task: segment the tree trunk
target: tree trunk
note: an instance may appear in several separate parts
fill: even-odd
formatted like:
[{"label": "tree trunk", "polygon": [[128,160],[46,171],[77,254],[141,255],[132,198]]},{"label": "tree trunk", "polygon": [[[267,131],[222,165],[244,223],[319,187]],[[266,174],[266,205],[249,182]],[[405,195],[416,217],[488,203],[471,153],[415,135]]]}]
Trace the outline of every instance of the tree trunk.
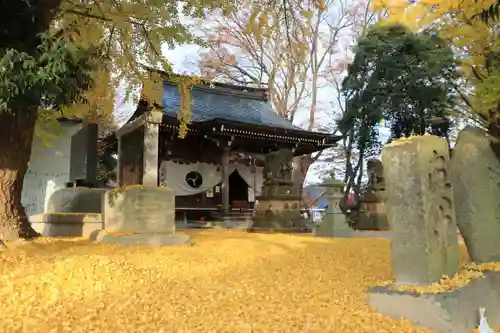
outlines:
[{"label": "tree trunk", "polygon": [[310,155],[305,155],[301,156],[297,156],[293,157],[292,162],[293,169],[292,172],[292,179],[295,184],[303,184],[304,182],[309,168],[312,163],[312,160]]},{"label": "tree trunk", "polygon": [[293,157],[292,162],[293,167],[292,174],[292,179],[295,184],[298,185],[299,194],[300,198],[300,203],[302,207],[304,203],[303,200],[303,191],[304,183],[308,170],[310,166],[313,162],[310,154],[306,155]]},{"label": "tree trunk", "polygon": [[32,229],[27,217],[25,210],[21,202],[21,196],[25,174],[27,170],[30,157],[36,117],[38,111],[36,105],[25,109],[18,109],[12,113],[4,112],[0,114],[0,140],[1,144],[0,149],[0,240],[13,240],[20,237],[25,238],[32,238],[39,235]]}]

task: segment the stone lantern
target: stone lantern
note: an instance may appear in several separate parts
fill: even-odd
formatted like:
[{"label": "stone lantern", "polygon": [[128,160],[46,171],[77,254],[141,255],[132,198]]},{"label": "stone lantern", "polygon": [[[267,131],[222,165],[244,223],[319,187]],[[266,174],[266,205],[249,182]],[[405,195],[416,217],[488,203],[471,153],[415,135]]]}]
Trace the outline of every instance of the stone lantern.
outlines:
[{"label": "stone lantern", "polygon": [[323,217],[321,224],[314,229],[314,235],[318,237],[351,237],[352,233],[352,230],[347,223],[346,218],[339,206],[340,203],[343,198],[345,184],[340,180],[332,178],[323,182],[322,186],[325,190],[324,196],[328,203],[328,208]]}]

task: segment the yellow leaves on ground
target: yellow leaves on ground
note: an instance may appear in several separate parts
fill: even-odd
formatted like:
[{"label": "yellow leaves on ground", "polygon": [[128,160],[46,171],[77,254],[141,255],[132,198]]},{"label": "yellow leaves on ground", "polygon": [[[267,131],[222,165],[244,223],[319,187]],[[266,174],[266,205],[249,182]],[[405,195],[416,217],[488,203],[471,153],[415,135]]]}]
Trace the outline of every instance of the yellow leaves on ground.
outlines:
[{"label": "yellow leaves on ground", "polygon": [[476,279],[481,278],[485,275],[480,271],[467,269],[468,268],[463,268],[459,273],[451,277],[444,277],[438,282],[428,286],[395,286],[391,287],[391,289],[403,291],[411,291],[419,293],[440,293],[454,290],[458,288],[466,285]]},{"label": "yellow leaves on ground", "polygon": [[469,262],[468,255],[465,247],[462,243],[460,246],[461,254],[461,262],[462,268],[458,273],[451,277],[445,276],[438,282],[427,286],[392,286],[391,289],[406,291],[410,291],[418,293],[439,293],[451,291],[468,284],[477,279],[484,277],[483,272],[488,271],[500,272],[500,262],[494,262],[481,264],[477,264]]},{"label": "yellow leaves on ground", "polygon": [[366,289],[392,278],[389,240],[378,238],[323,239],[307,236],[276,234],[251,234],[235,231],[188,231],[194,241],[194,246],[157,248],[149,247],[122,248],[117,246],[97,244],[81,239],[71,240],[40,239],[31,244],[0,253],[0,298],[3,302],[0,317],[3,332],[191,332],[266,332],[354,332],[429,333],[433,331],[415,327],[405,320],[392,320],[368,309]]}]

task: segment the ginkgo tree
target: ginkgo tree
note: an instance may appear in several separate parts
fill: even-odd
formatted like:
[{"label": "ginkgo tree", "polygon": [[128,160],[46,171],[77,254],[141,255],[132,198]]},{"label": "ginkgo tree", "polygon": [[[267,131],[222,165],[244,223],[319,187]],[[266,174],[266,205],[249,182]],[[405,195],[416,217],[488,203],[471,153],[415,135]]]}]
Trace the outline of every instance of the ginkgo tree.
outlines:
[{"label": "ginkgo tree", "polygon": [[[36,235],[29,225],[21,199],[23,181],[28,165],[36,122],[39,117],[50,118],[50,113],[96,117],[111,112],[114,96],[114,90],[120,82],[127,81],[131,86],[147,82],[156,82],[158,78],[153,77],[141,66],[145,64],[169,71],[170,67],[159,51],[164,44],[172,45],[196,40],[188,28],[180,22],[181,15],[200,16],[205,8],[225,8],[229,1],[219,0],[204,1],[188,0],[181,5],[176,2],[159,0],[143,1],[130,1],[28,0],[14,0],[0,2],[1,29],[0,86],[0,194],[0,239],[5,240]],[[153,84],[146,84],[145,98],[155,98]]]},{"label": "ginkgo tree", "polygon": [[[21,199],[21,194],[24,176],[27,170],[36,123],[38,118],[51,119],[50,111],[83,117],[106,118],[111,111],[116,88],[124,81],[131,87],[143,84],[142,97],[154,102],[159,100],[157,84],[161,84],[160,74],[146,70],[143,65],[163,70],[179,81],[183,102],[178,116],[184,125],[189,118],[190,88],[199,79],[177,77],[173,75],[170,64],[161,54],[161,47],[197,41],[189,27],[181,22],[181,16],[196,17],[203,16],[206,9],[218,8],[224,10],[239,6],[238,1],[220,0],[186,0],[182,2],[163,0],[109,0],[95,1],[73,0],[13,0],[0,2],[1,29],[0,86],[0,186],[0,239],[5,240],[21,237],[31,237],[36,235],[29,225]],[[265,30],[272,24],[265,20],[265,8],[271,5],[280,6],[279,2],[269,0],[251,5],[257,19],[249,23]],[[321,6],[323,0],[313,0],[314,5]]]}]

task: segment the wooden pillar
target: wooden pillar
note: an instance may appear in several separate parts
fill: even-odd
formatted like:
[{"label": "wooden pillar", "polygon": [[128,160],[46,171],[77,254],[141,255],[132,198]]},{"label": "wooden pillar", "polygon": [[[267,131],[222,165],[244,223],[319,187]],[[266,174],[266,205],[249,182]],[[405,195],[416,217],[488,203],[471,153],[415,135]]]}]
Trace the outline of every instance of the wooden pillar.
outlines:
[{"label": "wooden pillar", "polygon": [[221,166],[222,184],[221,182],[222,205],[223,215],[227,217],[229,214],[230,207],[229,196],[229,168],[230,150],[230,146],[224,146],[222,151]]}]

